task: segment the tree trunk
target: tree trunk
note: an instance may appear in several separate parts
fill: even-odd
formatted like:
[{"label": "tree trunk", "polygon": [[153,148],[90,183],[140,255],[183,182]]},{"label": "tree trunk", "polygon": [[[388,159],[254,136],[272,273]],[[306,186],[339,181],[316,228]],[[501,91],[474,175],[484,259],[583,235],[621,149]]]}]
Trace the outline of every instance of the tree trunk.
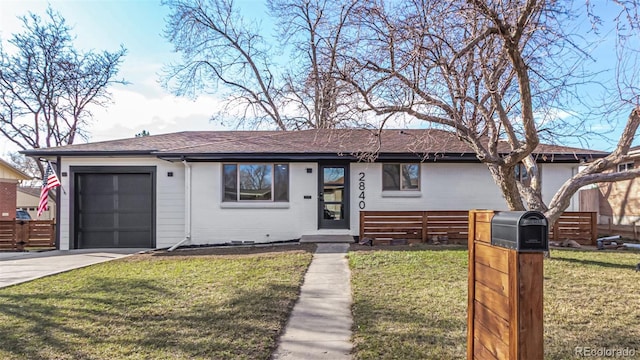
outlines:
[{"label": "tree trunk", "polygon": [[515,176],[515,167],[495,164],[487,164],[489,170],[495,182],[499,187],[504,197],[509,209],[513,211],[524,211],[525,207],[520,194]]}]

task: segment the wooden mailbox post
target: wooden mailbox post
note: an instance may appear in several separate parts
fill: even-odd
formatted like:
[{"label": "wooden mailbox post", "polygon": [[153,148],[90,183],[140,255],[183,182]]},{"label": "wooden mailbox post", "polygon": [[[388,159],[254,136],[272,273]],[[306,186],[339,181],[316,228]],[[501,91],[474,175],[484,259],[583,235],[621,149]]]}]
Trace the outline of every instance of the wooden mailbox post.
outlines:
[{"label": "wooden mailbox post", "polygon": [[530,360],[543,359],[543,251],[523,252],[491,244],[491,220],[496,212],[484,210],[474,210],[469,212],[469,236],[468,315],[467,360],[490,359]]}]

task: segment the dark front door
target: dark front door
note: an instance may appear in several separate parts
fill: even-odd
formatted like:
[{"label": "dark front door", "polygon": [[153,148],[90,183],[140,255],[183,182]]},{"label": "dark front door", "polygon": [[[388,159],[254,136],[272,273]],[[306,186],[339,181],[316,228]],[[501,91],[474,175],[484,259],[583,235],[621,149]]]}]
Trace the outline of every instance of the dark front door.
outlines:
[{"label": "dark front door", "polygon": [[82,248],[146,248],[154,246],[154,206],[153,173],[77,173],[75,177],[75,248]]},{"label": "dark front door", "polygon": [[320,164],[319,169],[319,228],[324,229],[349,229],[349,166],[347,162],[346,164]]}]

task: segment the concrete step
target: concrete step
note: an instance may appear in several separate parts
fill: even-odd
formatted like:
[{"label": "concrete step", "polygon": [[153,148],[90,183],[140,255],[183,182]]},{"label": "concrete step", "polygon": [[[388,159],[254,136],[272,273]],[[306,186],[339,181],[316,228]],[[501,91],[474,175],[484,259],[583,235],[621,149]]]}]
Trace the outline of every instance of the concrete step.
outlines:
[{"label": "concrete step", "polygon": [[350,235],[303,235],[300,239],[300,243],[354,243],[354,238]]}]

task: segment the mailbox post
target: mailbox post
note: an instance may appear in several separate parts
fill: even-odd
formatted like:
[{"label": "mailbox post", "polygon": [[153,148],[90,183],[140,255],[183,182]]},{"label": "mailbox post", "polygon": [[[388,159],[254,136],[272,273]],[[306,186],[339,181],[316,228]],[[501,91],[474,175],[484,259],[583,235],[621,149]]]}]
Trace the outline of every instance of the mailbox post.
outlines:
[{"label": "mailbox post", "polygon": [[543,359],[543,252],[548,250],[548,222],[542,213],[530,211],[524,212],[500,212],[475,210],[469,212],[469,270],[467,359],[493,359],[530,360]]}]

